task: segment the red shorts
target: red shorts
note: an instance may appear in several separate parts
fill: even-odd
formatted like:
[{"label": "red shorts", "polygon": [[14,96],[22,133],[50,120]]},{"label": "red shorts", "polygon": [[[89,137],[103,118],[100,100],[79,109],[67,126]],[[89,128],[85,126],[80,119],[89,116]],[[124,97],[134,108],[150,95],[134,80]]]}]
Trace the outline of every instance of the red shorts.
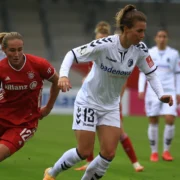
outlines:
[{"label": "red shorts", "polygon": [[36,130],[36,128],[32,128],[18,127],[6,127],[0,126],[0,144],[3,144],[9,148],[11,155],[17,151],[24,146],[24,143],[31,138],[34,134]]}]

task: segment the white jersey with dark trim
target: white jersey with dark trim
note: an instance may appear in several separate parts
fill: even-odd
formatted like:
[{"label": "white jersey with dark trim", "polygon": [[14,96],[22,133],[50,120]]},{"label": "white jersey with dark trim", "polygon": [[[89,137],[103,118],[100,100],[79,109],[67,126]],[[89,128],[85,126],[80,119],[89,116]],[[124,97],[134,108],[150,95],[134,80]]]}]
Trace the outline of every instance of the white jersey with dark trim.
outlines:
[{"label": "white jersey with dark trim", "polygon": [[[149,52],[153,60],[158,67],[156,73],[160,80],[162,84],[164,92],[169,93],[176,93],[175,79],[175,75],[176,73],[180,73],[180,59],[178,51],[168,46],[165,50],[161,51],[162,50],[158,50],[157,46],[150,48],[149,51]],[[147,95],[156,95],[148,82],[147,91]]]},{"label": "white jersey with dark trim", "polygon": [[118,104],[120,100],[119,96],[123,86],[125,82],[133,70],[136,64],[140,69],[140,70],[146,74],[153,72],[157,68],[149,55],[148,50],[145,44],[141,42],[136,46],[132,45],[127,49],[125,49],[120,45],[119,35],[113,35],[101,39],[95,40],[90,43],[73,49],[72,51],[74,55],[77,62],[85,62],[94,61],[93,65],[91,70],[78,93],[76,99],[76,103],[83,105],[95,106],[97,109],[101,109],[110,110],[116,108],[118,108]]}]

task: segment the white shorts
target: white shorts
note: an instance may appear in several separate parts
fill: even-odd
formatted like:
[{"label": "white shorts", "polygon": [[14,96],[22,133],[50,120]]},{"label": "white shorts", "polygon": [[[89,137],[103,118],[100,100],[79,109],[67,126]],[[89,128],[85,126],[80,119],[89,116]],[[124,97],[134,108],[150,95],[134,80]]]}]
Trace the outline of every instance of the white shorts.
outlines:
[{"label": "white shorts", "polygon": [[109,111],[102,111],[87,107],[88,106],[76,105],[75,103],[74,108],[73,122],[72,129],[75,130],[84,130],[96,132],[96,127],[102,125],[112,126],[120,128],[120,114],[118,106],[117,109]]},{"label": "white shorts", "polygon": [[153,116],[168,115],[172,115],[177,116],[177,107],[176,96],[174,95],[172,95],[173,99],[173,104],[174,105],[170,106],[166,103],[162,103],[158,98],[153,96],[154,97],[146,97],[145,102],[146,115],[149,117]]}]

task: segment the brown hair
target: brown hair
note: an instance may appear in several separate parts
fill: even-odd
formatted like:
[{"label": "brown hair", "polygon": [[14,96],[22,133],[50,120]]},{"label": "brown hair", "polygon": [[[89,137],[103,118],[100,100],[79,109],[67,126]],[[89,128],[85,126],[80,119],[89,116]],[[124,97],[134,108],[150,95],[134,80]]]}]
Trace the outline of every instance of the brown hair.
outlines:
[{"label": "brown hair", "polygon": [[111,29],[111,27],[109,23],[105,21],[100,21],[96,26],[95,31],[94,29],[95,34],[99,33],[104,34],[108,34],[109,36]]},{"label": "brown hair", "polygon": [[136,6],[132,5],[127,5],[117,13],[115,18],[116,22],[116,28],[121,30],[119,31],[123,32],[124,30],[124,26],[127,26],[129,28],[133,27],[135,21],[142,21],[146,22],[147,20],[146,16],[145,15],[145,14],[140,11],[139,12],[136,8]]},{"label": "brown hair", "polygon": [[167,29],[161,28],[157,30],[156,35],[160,32],[162,31],[166,33],[168,37],[169,35],[169,33]]},{"label": "brown hair", "polygon": [[17,32],[3,32],[1,33],[0,34],[0,45],[1,43],[2,47],[7,48],[8,42],[8,40],[19,39],[23,41],[23,39],[22,35]]}]

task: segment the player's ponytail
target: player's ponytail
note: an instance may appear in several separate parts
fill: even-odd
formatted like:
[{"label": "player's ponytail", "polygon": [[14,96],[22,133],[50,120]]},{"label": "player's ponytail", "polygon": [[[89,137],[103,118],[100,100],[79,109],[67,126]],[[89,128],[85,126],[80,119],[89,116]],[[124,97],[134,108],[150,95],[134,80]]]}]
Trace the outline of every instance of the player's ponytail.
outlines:
[{"label": "player's ponytail", "polygon": [[9,33],[5,32],[1,32],[0,35],[0,44],[2,44],[2,41],[5,35]]},{"label": "player's ponytail", "polygon": [[[8,44],[8,41],[11,40],[15,39],[19,39],[23,41],[23,38],[21,34],[17,32],[11,32],[7,33],[3,33],[5,34],[1,33],[0,34],[3,34],[1,35],[3,36],[0,35],[0,41],[1,39],[0,43],[1,42],[2,47],[7,48]],[[2,37],[2,40],[1,38]]]},{"label": "player's ponytail", "polygon": [[124,26],[128,26],[126,27],[131,28],[133,27],[135,21],[142,21],[146,22],[147,20],[146,16],[145,15],[145,14],[140,11],[139,12],[136,8],[136,6],[132,5],[127,5],[117,13],[115,18],[116,22],[116,27],[118,30],[119,28],[121,32],[124,32]]},{"label": "player's ponytail", "polygon": [[110,35],[111,29],[111,27],[109,23],[105,21],[100,21],[96,26],[95,31],[94,31],[96,35],[98,33]]}]

